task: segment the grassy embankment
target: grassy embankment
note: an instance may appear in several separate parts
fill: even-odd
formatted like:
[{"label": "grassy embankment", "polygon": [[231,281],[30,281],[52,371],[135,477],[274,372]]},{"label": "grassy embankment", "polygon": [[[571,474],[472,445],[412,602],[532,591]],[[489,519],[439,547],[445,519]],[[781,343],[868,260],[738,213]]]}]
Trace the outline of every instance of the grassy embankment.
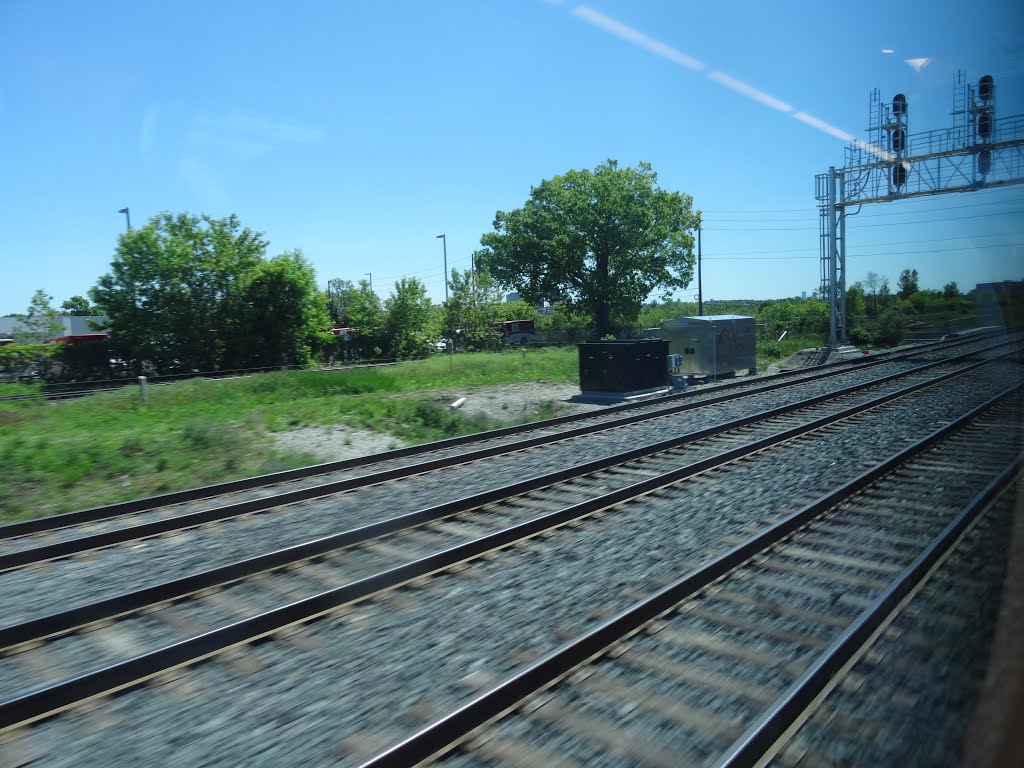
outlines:
[{"label": "grassy embankment", "polygon": [[[575,348],[532,350],[526,353],[439,356],[395,366],[327,372],[291,371],[212,381],[198,379],[149,388],[149,405],[143,408],[137,387],[60,402],[34,400],[0,404],[0,523],[39,516],[316,463],[312,455],[277,451],[267,433],[309,425],[344,425],[391,434],[412,444],[493,428],[498,424],[447,410],[426,392],[432,389],[491,385],[524,381],[572,382],[578,373]],[[0,394],[14,394],[14,390],[0,384]],[[537,416],[551,415],[548,408]]]},{"label": "grassy embankment", "polygon": [[[525,357],[519,353],[442,356],[393,366],[328,372],[290,371],[211,381],[197,379],[149,388],[149,406],[143,407],[136,386],[68,401],[48,402],[36,400],[0,404],[0,523],[66,511],[317,463],[315,456],[278,450],[266,433],[306,426],[343,425],[392,435],[413,444],[494,428],[500,424],[446,410],[428,390],[530,381],[575,382],[578,370],[575,347],[530,350]],[[772,360],[814,344],[805,339],[787,339],[771,348],[759,345],[758,368],[763,371]],[[0,395],[38,391],[38,385],[3,384]],[[538,419],[552,414],[549,407],[537,414]]]}]

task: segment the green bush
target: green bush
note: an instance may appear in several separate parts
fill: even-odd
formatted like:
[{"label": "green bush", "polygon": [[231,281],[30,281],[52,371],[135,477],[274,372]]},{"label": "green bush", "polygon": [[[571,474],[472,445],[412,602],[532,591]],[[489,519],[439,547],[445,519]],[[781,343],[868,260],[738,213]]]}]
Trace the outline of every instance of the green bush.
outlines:
[{"label": "green bush", "polygon": [[866,346],[871,344],[871,335],[865,328],[853,328],[848,333],[849,342],[854,345],[860,347]]},{"label": "green bush", "polygon": [[894,346],[899,344],[905,338],[905,329],[904,318],[897,309],[889,309],[882,314],[879,319],[878,328],[876,336],[876,342],[883,345]]}]

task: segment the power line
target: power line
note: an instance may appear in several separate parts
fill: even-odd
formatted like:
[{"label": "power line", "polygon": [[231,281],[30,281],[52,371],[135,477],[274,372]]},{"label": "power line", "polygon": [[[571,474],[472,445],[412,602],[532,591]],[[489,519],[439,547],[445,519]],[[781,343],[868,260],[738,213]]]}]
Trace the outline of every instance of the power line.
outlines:
[{"label": "power line", "polygon": [[[858,243],[856,247],[869,247],[914,244],[936,242],[946,242],[951,240],[968,239],[979,239],[1005,236],[1018,233],[996,233],[973,235],[959,235],[937,238],[920,239],[905,241],[889,241],[882,243]],[[788,254],[797,253],[819,253],[819,249],[813,248],[798,249],[787,248],[781,249],[734,252],[715,252],[711,257],[751,255],[784,253]]]},{"label": "power line", "polygon": [[[762,213],[767,214],[776,213],[807,212],[808,208],[799,208],[797,209],[764,209],[760,210],[738,209],[723,209],[703,210],[702,213],[712,213],[716,214],[721,213]],[[975,190],[970,193],[972,197],[985,193],[1002,192],[1007,191],[1003,188],[987,188],[985,189]],[[925,202],[924,198],[919,198],[902,201],[908,204]],[[816,206],[812,206],[811,210],[816,210]]]},{"label": "power line", "polygon": [[[983,249],[1021,247],[1024,243],[1005,243],[999,244],[940,249],[929,249],[910,251],[892,252],[848,253],[846,258],[860,258],[898,256],[933,253],[970,251]],[[767,261],[782,260],[817,260],[819,256],[797,256],[743,256],[737,257],[715,256],[703,256],[704,260],[721,261],[754,261],[763,260]]]},{"label": "power line", "polygon": [[[958,221],[1004,215],[1021,215],[1024,210],[1012,210],[979,214],[958,217],[944,217],[933,219],[923,219],[912,221],[888,222],[861,224],[856,228],[888,226],[897,226],[939,222]],[[818,231],[818,227],[752,227],[750,228],[710,228],[714,232],[752,232],[765,231],[769,232],[776,231]]]},{"label": "power line", "polygon": [[[915,211],[892,211],[868,214],[867,219],[882,216],[905,216],[947,210],[960,210],[965,208],[986,207],[1009,204],[1019,204],[1021,200],[1008,200],[991,203],[971,203],[962,205],[938,207]],[[702,219],[702,223],[707,222],[731,222],[740,223],[745,222],[760,223],[767,220],[753,219]],[[814,216],[788,219],[774,219],[774,221],[783,222],[817,221],[819,217],[816,213]]]}]

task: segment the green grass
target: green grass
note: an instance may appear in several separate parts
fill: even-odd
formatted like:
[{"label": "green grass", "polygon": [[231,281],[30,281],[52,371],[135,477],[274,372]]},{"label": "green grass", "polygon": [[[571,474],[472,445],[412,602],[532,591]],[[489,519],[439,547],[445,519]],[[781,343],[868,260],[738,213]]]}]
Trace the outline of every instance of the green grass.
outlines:
[{"label": "green grass", "polygon": [[770,364],[785,359],[791,355],[804,349],[819,347],[824,344],[824,340],[817,336],[795,336],[787,335],[780,343],[773,340],[758,342],[756,354],[757,371],[764,372]]},{"label": "green grass", "polygon": [[[149,388],[149,404],[143,408],[137,387],[60,402],[38,400],[0,403],[0,522],[23,519],[281,470],[316,462],[310,454],[279,452],[266,432],[337,424],[386,433],[413,444],[492,428],[500,424],[448,410],[430,390],[529,381],[573,381],[577,375],[577,353],[573,347],[492,354],[442,355],[392,366],[335,371],[286,371],[215,381],[196,379]],[[550,416],[554,405],[550,405],[537,416]],[[14,393],[3,385],[0,394]]]},{"label": "green grass", "polygon": [[42,388],[40,384],[36,383],[24,383],[4,382],[0,384],[0,396],[9,396],[27,394],[38,394],[42,392]]}]

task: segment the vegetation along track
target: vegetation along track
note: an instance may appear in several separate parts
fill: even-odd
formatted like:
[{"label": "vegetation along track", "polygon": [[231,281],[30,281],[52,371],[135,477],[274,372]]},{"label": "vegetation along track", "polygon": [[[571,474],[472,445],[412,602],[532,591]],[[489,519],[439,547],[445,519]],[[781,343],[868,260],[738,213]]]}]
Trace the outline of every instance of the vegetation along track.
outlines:
[{"label": "vegetation along track", "polygon": [[[844,385],[847,379],[868,380],[883,372],[903,371],[910,361],[935,351],[929,347],[852,366],[841,362],[810,375],[795,376],[783,375],[753,382],[740,381],[691,396],[677,396],[615,408],[601,414],[579,414],[394,451],[381,455],[322,465],[31,520],[0,526],[0,570],[40,559],[62,557],[90,549],[186,529],[224,519],[274,510],[289,510],[289,505],[451,467],[593,434],[614,427],[627,427],[713,406],[750,402],[750,410],[758,408],[758,401],[745,399],[761,395],[761,408],[800,398],[806,386],[814,385],[822,392]],[[959,349],[961,358],[1001,348],[1008,342],[992,343],[975,339],[942,347],[944,352]],[[924,365],[937,365],[945,361],[940,358]],[[522,469],[521,458],[513,465]]]},{"label": "vegetation along track", "polygon": [[[1006,423],[1019,424],[1019,387],[1008,397],[1000,397],[913,445],[616,615],[589,632],[538,659],[477,697],[367,761],[364,766],[409,766],[466,747],[451,756],[450,765],[517,765],[529,760],[566,766],[589,765],[612,756],[625,764],[669,767],[681,765],[749,766],[785,747],[788,731],[813,715],[818,698],[836,685],[835,676],[863,654],[945,554],[979,517],[999,507],[1004,518],[1013,498],[1003,493],[1018,483],[1023,465],[1019,428],[1005,429]],[[833,737],[852,722],[860,739],[873,730],[875,752],[893,726],[882,711],[866,724],[863,716],[830,719]],[[806,742],[783,756],[784,764],[795,764],[809,753]],[[934,488],[943,490],[926,505],[912,502]],[[874,756],[884,764],[899,764],[890,753]],[[871,690],[855,686],[860,699],[870,698]],[[938,762],[955,762],[959,755],[944,754]],[[976,458],[969,466],[962,459],[969,453]],[[978,492],[979,476],[990,478]],[[897,744],[904,758],[911,747]],[[947,722],[931,728],[940,734]]]},{"label": "vegetation along track", "polygon": [[[178,632],[192,637],[177,643],[8,701],[1,705],[6,717],[21,719],[0,721],[7,725],[39,717],[72,704],[76,701],[131,685],[174,667],[192,663],[224,649],[237,648],[258,638],[287,631],[298,622],[307,621],[355,600],[409,583],[486,553],[548,530],[555,525],[571,523],[581,517],[624,502],[640,493],[651,493],[701,470],[706,470],[725,459],[735,459],[810,430],[824,428],[825,424],[894,400],[899,395],[891,393],[849,409],[807,422],[806,413],[802,423],[779,432],[779,424],[772,425],[776,435],[758,439],[761,435],[748,435],[741,441],[734,435],[725,438],[726,446],[717,445],[718,456],[690,462],[688,466],[678,455],[660,460],[675,468],[613,492],[596,495],[590,490],[591,500],[566,507],[550,504],[560,498],[578,499],[586,489],[580,485],[571,486],[557,493],[528,500],[518,510],[513,502],[488,510],[497,516],[489,522],[484,514],[471,518],[469,525],[460,520],[443,533],[461,536],[464,543],[388,570],[375,572],[359,581],[338,587],[203,634],[201,625],[181,616],[180,605],[170,612],[171,619],[163,623],[175,626]],[[23,650],[6,661],[31,668],[61,668],[48,662],[49,646],[44,646],[39,656],[32,657],[33,651],[14,648],[7,643],[8,651]],[[105,637],[106,646],[121,646],[121,650],[139,650],[141,646],[125,640],[136,634],[139,627],[130,629],[112,627]],[[96,659],[93,631],[66,637],[65,641],[80,647],[75,651],[91,662]],[[26,635],[23,628],[13,628],[12,632],[23,631],[18,642],[30,645],[45,636],[83,625],[81,620],[67,623],[62,631],[37,624],[35,637]],[[527,518],[538,513],[537,504],[550,510],[531,520],[477,539],[471,538],[485,527],[506,524],[512,518]],[[243,615],[252,610],[246,599],[222,595],[218,599],[223,609]],[[302,591],[295,584],[278,583],[272,591],[293,598]],[[655,467],[626,466],[627,478],[655,474]],[[91,622],[104,621],[124,611],[115,606],[106,619],[93,617]],[[440,541],[423,542],[421,530],[415,538],[436,550]],[[930,382],[920,381],[909,389],[926,389]],[[495,503],[497,498],[477,498],[476,503]],[[353,559],[350,552],[344,559],[349,566]],[[4,689],[18,690],[14,681]],[[165,602],[174,595],[166,594],[160,600]],[[104,629],[97,629],[102,644]],[[383,550],[386,554],[393,545],[384,545]],[[987,366],[979,362],[976,372]],[[604,491],[605,480],[597,488]],[[305,567],[285,575],[290,577]],[[228,574],[221,574],[221,583]],[[162,637],[168,635],[165,626]],[[15,638],[9,631],[6,637]]]},{"label": "vegetation along track", "polygon": [[[279,518],[245,518],[221,524],[225,529],[210,528],[142,541],[139,529],[152,536],[156,527],[174,531],[182,527],[178,519],[152,523],[0,554],[0,571],[21,568],[61,556],[41,581],[38,574],[29,573],[0,580],[0,597],[13,607],[6,623],[56,606],[99,597],[114,597],[126,585],[140,586],[175,580],[200,568],[220,567],[218,573],[236,573],[238,560],[254,560],[271,568],[266,552],[284,547],[274,561],[279,568],[294,560],[318,556],[414,525],[424,525],[442,515],[458,514],[468,508],[604,471],[600,478],[585,478],[576,484],[606,489],[623,487],[635,473],[658,474],[657,466],[614,471],[614,466],[637,460],[672,465],[688,463],[686,457],[715,455],[719,445],[751,444],[751,437],[772,436],[792,429],[808,430],[818,417],[835,420],[851,405],[862,410],[871,395],[892,398],[909,380],[914,388],[931,386],[963,372],[965,361],[954,359],[924,366],[849,387],[692,431],[683,423],[675,436],[665,438],[666,428],[660,427],[641,440],[628,433],[614,440],[605,432],[575,455],[547,457],[532,472],[522,457],[514,464],[527,478],[495,487],[493,482],[459,484],[449,475],[436,474],[431,485],[379,487],[332,498],[336,511],[332,516],[313,506],[291,510],[290,526],[282,530]],[[579,499],[589,496],[580,486],[560,490],[564,497]],[[351,529],[338,534],[338,520],[357,520]],[[970,364],[966,370],[1000,364],[990,359]],[[86,555],[89,559],[67,559],[69,555]],[[92,551],[121,541],[122,546]],[[53,586],[40,594],[41,583]],[[485,528],[500,524],[496,520],[486,523]],[[952,372],[939,374],[947,366]]]}]

